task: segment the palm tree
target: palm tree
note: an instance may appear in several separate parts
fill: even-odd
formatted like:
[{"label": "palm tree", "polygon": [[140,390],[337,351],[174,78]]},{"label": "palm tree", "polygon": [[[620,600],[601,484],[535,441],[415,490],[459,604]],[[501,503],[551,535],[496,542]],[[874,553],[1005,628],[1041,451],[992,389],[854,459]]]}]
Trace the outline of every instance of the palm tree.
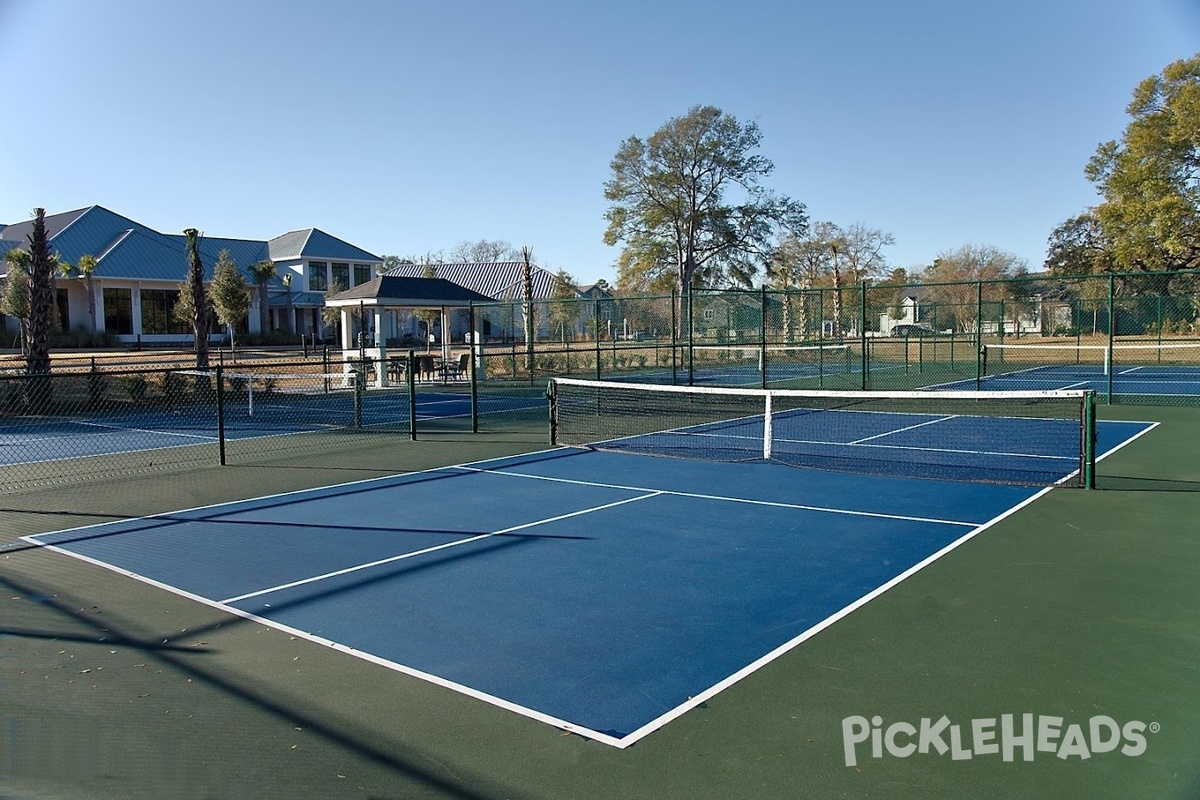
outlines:
[{"label": "palm tree", "polygon": [[96,332],[96,299],[94,279],[94,275],[97,265],[97,259],[89,253],[81,256],[76,267],[77,272],[84,282],[87,295],[88,310],[92,331]]},{"label": "palm tree", "polygon": [[267,335],[269,327],[268,285],[271,279],[276,276],[276,265],[271,259],[253,264],[247,268],[254,284],[257,288],[259,311],[259,321],[260,333],[263,337]]},{"label": "palm tree", "polygon": [[285,332],[291,333],[293,328],[293,302],[291,290],[293,273],[289,271],[282,277],[281,282],[285,291],[286,314],[283,321],[282,327]]},{"label": "palm tree", "polygon": [[189,268],[184,287],[189,294],[186,302],[190,303],[190,322],[193,330],[196,365],[196,370],[207,370],[209,363],[209,303],[203,280],[203,267],[199,252],[199,232],[192,227],[184,230]]}]

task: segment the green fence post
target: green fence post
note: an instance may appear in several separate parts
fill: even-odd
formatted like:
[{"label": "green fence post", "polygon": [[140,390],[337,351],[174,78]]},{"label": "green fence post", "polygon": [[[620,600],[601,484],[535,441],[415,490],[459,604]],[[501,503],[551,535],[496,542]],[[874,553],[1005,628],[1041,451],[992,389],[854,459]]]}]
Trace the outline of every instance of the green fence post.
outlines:
[{"label": "green fence post", "polygon": [[869,384],[868,377],[869,362],[867,333],[866,329],[867,321],[867,283],[864,279],[861,284],[859,326],[861,349],[860,357],[861,389],[866,390]]},{"label": "green fence post", "polygon": [[761,312],[760,323],[760,356],[759,360],[761,375],[761,388],[764,389],[768,388],[767,334],[766,328],[767,322],[767,289],[765,285],[761,287],[761,301],[760,308]]},{"label": "green fence post", "polygon": [[601,360],[602,358],[600,340],[601,321],[600,310],[600,301],[598,297],[594,301],[594,325],[595,363],[595,378],[597,381],[601,380]]},{"label": "green fence post", "polygon": [[1105,362],[1106,382],[1106,404],[1112,405],[1113,400],[1113,343],[1115,336],[1116,317],[1114,300],[1115,292],[1115,285],[1114,276],[1110,273],[1108,277],[1108,327]]},{"label": "green fence post", "polygon": [[824,388],[824,298],[825,294],[823,290],[818,290],[818,356],[819,360],[818,379],[818,384],[820,388]]},{"label": "green fence post", "polygon": [[1085,393],[1083,404],[1083,455],[1082,476],[1085,489],[1095,489],[1096,445],[1097,432],[1096,427],[1095,402],[1095,391],[1089,391]]},{"label": "green fence post", "polygon": [[688,361],[688,386],[694,385],[694,293],[690,284],[686,289],[687,303],[687,339]]},{"label": "green fence post", "polygon": [[353,373],[353,427],[358,428],[362,428],[362,400],[363,388],[365,384],[367,369],[365,360],[360,360],[356,368]]},{"label": "green fence post", "polygon": [[980,389],[982,374],[982,323],[983,319],[982,312],[982,289],[983,285],[982,281],[976,281],[976,287],[977,291],[976,306],[975,358],[976,362],[976,392]]},{"label": "green fence post", "polygon": [[672,385],[678,385],[677,353],[678,343],[678,312],[677,303],[679,296],[674,288],[672,288],[671,295],[671,313],[670,352],[672,371]]},{"label": "green fence post", "polygon": [[414,351],[410,349],[407,355],[406,377],[408,393],[409,413],[409,424],[410,440],[416,441],[417,437],[416,394],[416,381],[415,377],[416,369],[416,356]]},{"label": "green fence post", "polygon": [[[477,335],[475,309],[473,305],[473,301],[469,301],[468,309],[469,313],[469,334],[470,340],[468,348],[468,360],[472,433],[478,433],[478,386],[477,375],[478,371],[477,364],[482,361],[482,343],[477,341],[481,337]],[[476,347],[480,347],[480,354],[477,361],[475,352]],[[411,433],[415,440],[415,426]]]},{"label": "green fence post", "polygon": [[223,373],[223,367],[219,363],[216,369],[216,400],[219,455],[219,464],[223,466],[227,464],[226,457],[226,448],[224,410]]}]

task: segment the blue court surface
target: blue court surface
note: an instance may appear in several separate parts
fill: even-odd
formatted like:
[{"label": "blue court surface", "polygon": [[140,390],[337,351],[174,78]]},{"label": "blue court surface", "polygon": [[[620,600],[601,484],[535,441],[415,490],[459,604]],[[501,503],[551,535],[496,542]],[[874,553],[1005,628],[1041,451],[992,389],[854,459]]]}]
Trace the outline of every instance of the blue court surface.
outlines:
[{"label": "blue court surface", "polygon": [[[754,462],[714,463],[565,448],[525,455],[28,537],[33,541],[210,604],[616,747],[630,745],[803,641],[1050,489],[859,475]],[[1151,430],[1149,423],[1104,423],[1108,452]]]},{"label": "blue court surface", "polygon": [[[161,409],[145,410],[117,415],[25,418],[0,418],[0,466],[5,466],[101,455],[212,444],[218,441],[216,409],[209,407],[172,411]],[[325,402],[306,397],[302,406],[278,400],[258,402],[252,411],[246,402],[229,404],[224,421],[227,441],[321,432],[348,427],[353,421],[352,398],[345,394]],[[379,395],[363,395],[362,424],[367,427],[408,423],[409,407],[408,395],[399,392]],[[470,397],[460,393],[417,393],[416,410],[417,420],[470,416]],[[532,398],[480,398],[481,414],[544,406],[546,401]]]}]

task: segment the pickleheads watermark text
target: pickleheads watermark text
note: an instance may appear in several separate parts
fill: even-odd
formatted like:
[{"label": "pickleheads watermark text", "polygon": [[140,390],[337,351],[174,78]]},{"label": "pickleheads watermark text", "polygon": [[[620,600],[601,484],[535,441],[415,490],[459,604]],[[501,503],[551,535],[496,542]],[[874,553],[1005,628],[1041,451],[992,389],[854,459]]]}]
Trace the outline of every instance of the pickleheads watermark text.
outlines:
[{"label": "pickleheads watermark text", "polygon": [[856,766],[860,757],[859,746],[873,758],[880,759],[887,755],[903,758],[916,754],[949,755],[952,760],[967,760],[979,756],[999,756],[1008,763],[1019,757],[1024,761],[1034,761],[1037,753],[1051,754],[1061,759],[1078,758],[1083,761],[1095,755],[1117,752],[1128,757],[1141,756],[1147,749],[1147,733],[1157,733],[1160,725],[1134,720],[1121,723],[1106,715],[1095,715],[1085,721],[1066,724],[1064,717],[1026,714],[972,719],[960,725],[944,715],[938,719],[922,718],[915,724],[905,721],[885,722],[882,717],[849,716],[842,720],[842,735],[846,766]]}]

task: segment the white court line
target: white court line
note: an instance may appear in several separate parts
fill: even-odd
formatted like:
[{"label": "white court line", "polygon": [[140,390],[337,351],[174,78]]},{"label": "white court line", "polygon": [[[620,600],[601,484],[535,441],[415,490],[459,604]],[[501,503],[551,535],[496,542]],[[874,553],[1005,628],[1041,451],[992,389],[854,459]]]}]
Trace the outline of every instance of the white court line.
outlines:
[{"label": "white court line", "polygon": [[728,502],[845,515],[958,526],[973,527],[980,523],[861,511],[832,507],[828,507],[760,500],[717,495],[633,486],[529,474],[498,469],[462,466],[452,468],[469,472],[484,473],[583,486],[645,492],[651,492],[662,495]]},{"label": "white court line", "polygon": [[[100,567],[233,615],[425,681],[549,725],[563,731],[573,732],[617,749],[625,749],[736,683],[838,621],[980,533],[1046,494],[1048,487],[992,519],[980,525],[887,583],[840,610],[754,662],[624,737],[591,730],[545,713],[481,691],[457,682],[401,664],[282,623],[210,599],[55,545],[40,542],[37,537],[68,532],[62,531],[22,536],[23,540]],[[271,499],[322,493],[335,489],[393,480],[397,475],[348,482],[334,486],[279,493],[258,498],[254,501],[240,501],[212,504],[139,519],[148,520],[195,511],[220,508]],[[434,473],[450,469],[469,469],[472,464],[480,465],[521,456],[507,456],[462,464],[416,471],[405,476]],[[1156,427],[1159,423],[1143,423],[1150,426],[1117,447],[1098,456],[1097,461],[1110,455]],[[87,525],[68,530],[82,530],[124,524],[128,519],[95,525]],[[531,456],[563,451],[570,448],[552,448],[522,455]],[[469,471],[496,472],[486,468]],[[520,477],[539,477],[512,473]]]},{"label": "white court line", "polygon": [[450,548],[582,515],[658,496],[662,492],[651,492],[643,495],[535,521],[410,552],[274,586],[219,601],[224,604],[229,604],[243,600],[316,582]]},{"label": "white court line", "polygon": [[101,428],[113,431],[124,432],[136,432],[184,438],[200,439],[206,441],[216,441],[217,437],[198,434],[192,434],[169,431],[163,431],[148,429],[110,425],[102,423],[77,420],[71,420],[76,424]]},{"label": "white court line", "polygon": [[851,441],[845,444],[855,445],[875,439],[896,434],[902,432],[945,421],[957,418],[960,415],[951,415],[907,426],[897,429]]},{"label": "white court line", "polygon": [[[825,445],[835,447],[844,447],[853,446],[869,448],[975,455],[1000,456],[1041,459],[1076,461],[1077,457],[997,451],[988,451],[896,445],[847,443],[816,440],[800,440],[776,437],[773,442],[813,445]],[[763,437],[735,436],[727,434],[696,432],[678,430],[666,432],[676,435],[723,439],[743,439],[751,441],[761,441]],[[642,437],[626,437],[631,440]]]}]

